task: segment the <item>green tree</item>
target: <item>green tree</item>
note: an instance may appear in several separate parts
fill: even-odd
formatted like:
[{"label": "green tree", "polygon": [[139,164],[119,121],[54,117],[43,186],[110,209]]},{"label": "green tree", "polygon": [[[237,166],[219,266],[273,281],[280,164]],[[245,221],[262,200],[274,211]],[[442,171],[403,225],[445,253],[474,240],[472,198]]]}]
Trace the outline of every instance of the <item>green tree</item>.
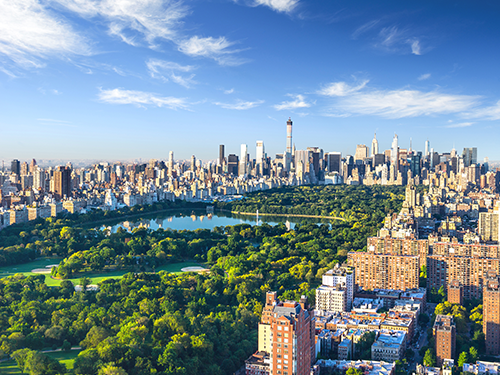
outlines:
[{"label": "green tree", "polygon": [[462,365],[469,362],[468,358],[468,354],[467,352],[464,352],[460,353],[457,363],[458,367],[461,368],[464,366]]},{"label": "green tree", "polygon": [[98,373],[98,375],[128,375],[126,371],[122,368],[117,366],[114,366],[109,364],[102,367],[101,368]]},{"label": "green tree", "polygon": [[427,349],[423,358],[423,362],[425,366],[430,367],[435,367],[436,365],[436,358],[434,353],[432,349]]}]

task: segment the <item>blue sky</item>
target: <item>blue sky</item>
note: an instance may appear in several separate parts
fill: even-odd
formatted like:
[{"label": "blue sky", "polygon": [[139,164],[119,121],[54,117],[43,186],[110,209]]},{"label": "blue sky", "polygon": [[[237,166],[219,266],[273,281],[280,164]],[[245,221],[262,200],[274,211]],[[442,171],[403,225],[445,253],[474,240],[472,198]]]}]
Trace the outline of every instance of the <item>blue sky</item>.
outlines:
[{"label": "blue sky", "polygon": [[0,159],[41,159],[166,159],[171,149],[177,158],[187,159],[193,154],[204,160],[218,158],[218,144],[226,144],[226,153],[238,153],[242,142],[248,144],[251,155],[255,157],[255,141],[263,140],[269,155],[284,152],[287,120],[290,116],[294,123],[293,135],[297,150],[316,145],[325,150],[353,154],[357,143],[370,145],[375,131],[382,150],[389,148],[394,133],[398,134],[401,147],[408,147],[412,137],[414,149],[423,150],[426,138],[438,152],[478,146],[478,156],[500,161],[500,95],[498,2],[494,1],[403,1],[206,0],[201,1],[140,0],[18,0],[0,2],[0,133],[3,141],[0,147]]}]

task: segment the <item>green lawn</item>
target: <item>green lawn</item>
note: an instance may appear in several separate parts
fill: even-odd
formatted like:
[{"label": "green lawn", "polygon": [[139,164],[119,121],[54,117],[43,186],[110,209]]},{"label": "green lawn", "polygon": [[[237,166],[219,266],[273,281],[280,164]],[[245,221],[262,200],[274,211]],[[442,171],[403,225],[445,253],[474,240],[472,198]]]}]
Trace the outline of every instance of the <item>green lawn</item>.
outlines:
[{"label": "green lawn", "polygon": [[[26,276],[35,275],[41,275],[30,271],[37,268],[45,268],[45,266],[59,263],[63,258],[43,258],[38,260],[24,264],[7,267],[0,267],[0,278],[10,276],[20,273]],[[87,273],[76,278],[68,279],[76,285],[79,284],[80,278],[84,276],[90,278],[92,284],[97,284],[104,280],[113,278],[117,279],[121,278],[130,271],[122,270],[113,271],[100,273]],[[158,268],[156,271],[164,271],[177,274],[182,273],[181,269],[185,267],[200,266],[204,265],[191,261],[186,261],[184,262],[169,264]],[[45,274],[45,281],[48,286],[59,286],[62,280],[52,279],[49,274]]]},{"label": "green lawn", "polygon": [[[62,352],[62,351],[46,353],[45,354],[57,360],[66,366],[67,369],[72,369],[75,359],[81,351],[81,349],[76,349],[69,352]],[[21,375],[22,373],[14,360],[8,360],[10,361],[0,362],[0,374],[5,375]]]},{"label": "green lawn", "polygon": [[75,359],[81,351],[81,349],[74,349],[76,350],[72,350],[69,352],[62,352],[64,351],[46,353],[46,356],[47,355],[57,360],[61,363],[65,365],[67,369],[73,369],[74,361]]},{"label": "green lawn", "polygon": [[14,360],[8,360],[10,361],[0,362],[0,374],[5,375],[21,375],[22,373]]}]

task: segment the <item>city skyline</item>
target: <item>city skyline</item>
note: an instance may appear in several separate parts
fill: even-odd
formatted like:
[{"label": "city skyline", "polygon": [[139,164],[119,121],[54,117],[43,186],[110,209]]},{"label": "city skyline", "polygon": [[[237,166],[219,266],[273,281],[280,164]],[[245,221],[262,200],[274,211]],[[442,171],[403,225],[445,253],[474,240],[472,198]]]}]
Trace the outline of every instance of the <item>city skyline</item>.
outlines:
[{"label": "city skyline", "polygon": [[132,4],[116,0],[102,2],[61,0],[50,3],[22,0],[0,5],[0,87],[3,99],[0,105],[0,131],[5,140],[0,152],[2,160],[59,159],[71,160],[92,159],[108,160],[155,159],[166,160],[172,150],[178,159],[187,160],[194,154],[200,160],[216,160],[218,144],[226,144],[226,155],[237,154],[241,144],[247,144],[251,155],[255,156],[255,141],[263,141],[269,157],[284,152],[286,145],[286,121],[291,116],[293,123],[293,142],[298,150],[313,146],[354,156],[356,144],[370,145],[376,131],[380,151],[389,149],[395,132],[399,135],[399,147],[408,149],[411,137],[414,149],[423,151],[427,138],[436,152],[478,147],[478,159],[500,160],[500,153],[495,143],[500,115],[497,61],[499,52],[492,47],[500,31],[496,24],[497,4],[438,3],[406,4],[388,1],[357,7],[345,1],[333,4],[316,1],[284,0],[226,1],[202,2],[146,0]]}]

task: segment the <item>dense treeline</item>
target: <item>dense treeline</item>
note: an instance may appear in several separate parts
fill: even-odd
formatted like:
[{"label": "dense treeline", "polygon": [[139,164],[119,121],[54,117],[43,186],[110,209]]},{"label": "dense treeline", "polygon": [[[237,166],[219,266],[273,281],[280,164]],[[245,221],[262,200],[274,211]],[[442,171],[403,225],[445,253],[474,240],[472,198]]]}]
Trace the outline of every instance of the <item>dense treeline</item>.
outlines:
[{"label": "dense treeline", "polygon": [[[277,290],[281,299],[297,299],[304,294],[313,300],[314,289],[321,281],[322,274],[337,263],[345,261],[348,250],[364,248],[367,234],[374,234],[390,209],[398,210],[402,201],[401,195],[393,193],[376,199],[376,190],[361,188],[353,189],[359,197],[345,212],[351,219],[329,225],[301,224],[289,232],[283,223],[273,227],[266,224],[255,226],[244,224],[207,230],[183,231],[136,229],[131,233],[120,230],[116,233],[73,225],[65,219],[50,219],[19,231],[19,246],[43,255],[56,254],[66,257],[55,271],[60,277],[77,276],[79,272],[96,271],[112,268],[128,268],[134,271],[119,280],[101,281],[99,292],[74,292],[74,285],[66,279],[59,287],[48,288],[43,275],[27,277],[20,275],[0,279],[0,351],[6,356],[14,354],[22,362],[30,363],[39,355],[34,352],[46,348],[80,345],[85,349],[76,359],[73,373],[91,375],[112,367],[120,374],[231,374],[243,364],[244,359],[257,348],[256,330],[266,291]],[[187,273],[180,275],[149,272],[159,265],[188,258],[206,263],[212,270],[206,274]],[[52,373],[65,373],[56,369]]]},{"label": "dense treeline", "polygon": [[376,234],[388,213],[397,212],[401,209],[405,188],[400,186],[365,186],[325,185],[321,186],[311,185],[312,186],[288,187],[282,187],[265,191],[250,193],[242,200],[230,202],[217,202],[217,208],[240,212],[255,212],[271,214],[306,215],[327,216],[340,218],[343,220],[332,220],[331,225],[343,232],[338,245],[349,251],[362,249],[366,249],[366,238]]},{"label": "dense treeline", "polygon": [[[65,256],[77,250],[88,249],[98,243],[102,238],[101,234],[91,227],[100,223],[119,222],[127,217],[141,215],[145,215],[164,210],[199,209],[207,206],[203,203],[191,203],[183,201],[164,201],[150,205],[127,207],[114,211],[91,210],[85,214],[65,214],[55,218],[39,219],[25,223],[8,226],[0,232],[0,267],[28,262],[39,256],[54,255]],[[67,236],[59,237],[60,231],[63,227],[74,228],[89,228],[85,231],[80,231],[81,237]]]}]

